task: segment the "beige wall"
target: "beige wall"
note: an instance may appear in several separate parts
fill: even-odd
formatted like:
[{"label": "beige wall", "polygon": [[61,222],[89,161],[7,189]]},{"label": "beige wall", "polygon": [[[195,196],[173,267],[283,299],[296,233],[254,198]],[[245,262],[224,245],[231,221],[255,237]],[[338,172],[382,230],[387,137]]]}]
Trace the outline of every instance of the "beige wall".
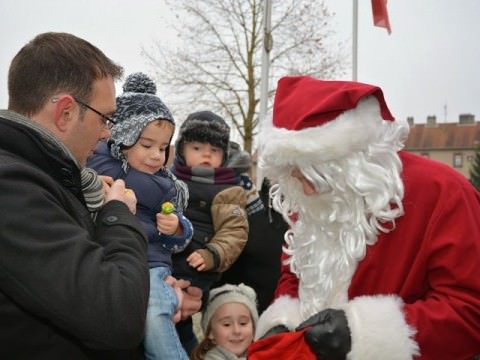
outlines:
[{"label": "beige wall", "polygon": [[[415,153],[421,155],[427,154],[430,159],[438,161],[450,166],[454,168],[462,174],[468,179],[469,177],[469,170],[472,165],[475,154],[474,150],[460,150],[456,151],[446,150],[415,151],[407,150],[410,152]],[[454,167],[454,154],[460,155],[462,162],[462,167]]]}]

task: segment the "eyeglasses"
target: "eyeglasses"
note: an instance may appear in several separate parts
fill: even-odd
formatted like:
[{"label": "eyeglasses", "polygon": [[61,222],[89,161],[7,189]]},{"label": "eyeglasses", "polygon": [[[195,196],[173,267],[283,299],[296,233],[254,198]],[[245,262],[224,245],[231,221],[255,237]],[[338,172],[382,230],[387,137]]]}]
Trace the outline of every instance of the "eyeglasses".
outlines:
[{"label": "eyeglasses", "polygon": [[77,97],[73,96],[73,98],[76,102],[82,106],[83,106],[101,116],[103,123],[104,121],[105,127],[109,130],[113,129],[111,128],[117,123],[111,117],[106,115],[78,99]]},{"label": "eyeglasses", "polygon": [[[77,98],[77,97],[73,96],[71,97],[79,104],[94,112],[100,116],[101,116],[103,122],[105,126],[108,130],[112,130],[110,129],[117,123],[111,117],[104,114],[92,107],[85,103],[81,101]],[[54,103],[59,102],[59,98],[55,97],[50,100]]]}]

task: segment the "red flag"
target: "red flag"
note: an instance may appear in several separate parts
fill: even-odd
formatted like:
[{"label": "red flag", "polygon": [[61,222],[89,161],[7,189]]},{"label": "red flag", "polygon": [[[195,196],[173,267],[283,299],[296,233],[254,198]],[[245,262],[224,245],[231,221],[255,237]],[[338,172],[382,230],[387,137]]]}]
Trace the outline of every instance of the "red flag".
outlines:
[{"label": "red flag", "polygon": [[374,24],[375,26],[382,27],[386,28],[390,35],[391,31],[388,15],[387,8],[387,0],[371,0]]}]

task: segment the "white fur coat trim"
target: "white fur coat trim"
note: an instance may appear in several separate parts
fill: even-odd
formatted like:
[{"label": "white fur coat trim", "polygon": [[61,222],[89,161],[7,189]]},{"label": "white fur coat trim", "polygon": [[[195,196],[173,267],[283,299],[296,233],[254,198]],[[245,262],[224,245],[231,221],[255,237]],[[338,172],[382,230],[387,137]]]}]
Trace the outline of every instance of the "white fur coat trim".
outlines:
[{"label": "white fur coat trim", "polygon": [[292,330],[300,324],[301,320],[299,302],[298,298],[293,298],[289,296],[282,296],[277,299],[263,312],[258,321],[256,331],[255,339],[262,337],[266,332],[275,326],[279,325],[283,325]]},{"label": "white fur coat trim", "polygon": [[375,138],[382,127],[381,125],[384,121],[381,116],[380,107],[377,99],[372,95],[359,102],[357,107],[341,114],[335,119],[323,125],[299,130],[290,130],[274,127],[272,121],[265,121],[262,126],[262,130],[260,134],[260,156],[268,160],[270,166],[299,164],[299,162],[310,164],[314,161],[337,159],[353,152],[365,149]]},{"label": "white fur coat trim", "polygon": [[386,359],[393,360],[410,360],[415,355],[419,354],[418,344],[414,340],[415,331],[406,323],[403,311],[403,302],[398,296],[388,295],[380,296],[364,296],[355,298],[349,302],[343,308],[346,312],[352,339],[352,349],[346,358],[349,360],[382,360]]}]

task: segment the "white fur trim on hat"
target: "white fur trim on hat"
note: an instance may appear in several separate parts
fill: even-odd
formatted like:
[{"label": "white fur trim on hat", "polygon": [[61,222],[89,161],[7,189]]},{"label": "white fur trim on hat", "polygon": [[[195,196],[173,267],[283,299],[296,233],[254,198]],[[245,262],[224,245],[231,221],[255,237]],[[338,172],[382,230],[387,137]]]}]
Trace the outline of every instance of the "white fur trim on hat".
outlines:
[{"label": "white fur trim on hat", "polygon": [[366,149],[382,132],[382,126],[391,126],[392,121],[386,121],[382,118],[378,101],[375,96],[369,96],[359,102],[356,108],[346,111],[333,120],[319,126],[306,128],[299,130],[288,130],[284,128],[276,128],[271,121],[265,121],[262,127],[259,140],[261,161],[273,167],[277,166],[310,164],[314,161],[326,161],[343,157],[353,152]]},{"label": "white fur trim on hat", "polygon": [[358,297],[352,300],[343,308],[346,313],[351,334],[352,342],[352,348],[346,359],[357,360],[363,359],[374,360],[382,360],[386,359],[393,360],[408,360],[419,354],[419,348],[414,338],[416,331],[407,324],[403,310],[403,301],[398,296],[390,295],[385,295],[381,296],[364,296]]},{"label": "white fur trim on hat", "polygon": [[298,298],[293,298],[289,296],[281,296],[274,301],[262,314],[258,322],[255,338],[256,339],[260,338],[272,328],[278,325],[285,325],[288,329],[293,330],[301,323],[300,304]]},{"label": "white fur trim on hat", "polygon": [[256,300],[256,292],[250,287],[242,283],[238,285],[227,284],[210,290],[209,299],[201,318],[201,326],[204,333],[206,334],[208,325],[211,319],[219,307],[227,303],[239,303],[244,305],[249,309],[252,316],[254,327],[256,327],[258,320],[258,314]]}]

